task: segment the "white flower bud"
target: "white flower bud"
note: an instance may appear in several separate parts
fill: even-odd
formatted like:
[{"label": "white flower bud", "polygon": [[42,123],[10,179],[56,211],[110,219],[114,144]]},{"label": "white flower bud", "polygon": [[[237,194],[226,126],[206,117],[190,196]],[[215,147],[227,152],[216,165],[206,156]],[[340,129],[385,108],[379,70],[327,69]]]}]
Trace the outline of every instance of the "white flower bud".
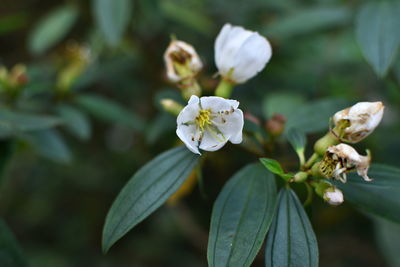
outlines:
[{"label": "white flower bud", "polygon": [[173,82],[178,82],[186,78],[190,78],[196,75],[202,68],[202,63],[198,55],[192,45],[182,41],[174,40],[169,45],[167,49],[164,54],[164,59],[166,66],[168,79]]},{"label": "white flower bud", "polygon": [[371,159],[369,155],[365,156],[359,155],[357,151],[352,147],[346,144],[341,143],[340,145],[332,146],[327,149],[327,153],[324,159],[325,163],[329,162],[332,166],[332,177],[346,183],[346,172],[356,169],[358,174],[366,181],[373,181],[368,176],[368,171]]},{"label": "white flower bud", "polygon": [[195,153],[200,154],[199,149],[207,151],[215,151],[221,148],[229,140],[231,143],[238,144],[242,142],[242,133],[244,122],[242,110],[238,109],[239,101],[226,99],[219,97],[202,97],[192,96],[189,101],[187,106],[181,111],[177,118],[177,128],[176,132],[179,138],[184,142],[188,149]]},{"label": "white flower bud", "polygon": [[338,112],[333,116],[333,120],[336,126],[337,125],[344,120],[346,120],[349,122],[349,126],[345,128],[341,134],[340,138],[344,141],[352,143],[356,143],[360,141],[369,135],[377,127],[381,120],[383,115],[384,109],[384,105],[380,102],[360,102],[350,107]]},{"label": "white flower bud", "polygon": [[229,24],[225,24],[216,39],[215,44],[215,62],[220,74],[225,78],[234,82],[235,83],[243,83],[254,76],[264,68],[266,63],[271,59],[272,51],[270,44],[267,39],[256,32],[250,31],[238,26],[233,26]]},{"label": "white flower bud", "polygon": [[326,189],[323,196],[324,200],[328,202],[331,205],[336,206],[342,204],[344,201],[344,197],[342,191],[338,189],[335,187],[329,187],[331,188]]}]

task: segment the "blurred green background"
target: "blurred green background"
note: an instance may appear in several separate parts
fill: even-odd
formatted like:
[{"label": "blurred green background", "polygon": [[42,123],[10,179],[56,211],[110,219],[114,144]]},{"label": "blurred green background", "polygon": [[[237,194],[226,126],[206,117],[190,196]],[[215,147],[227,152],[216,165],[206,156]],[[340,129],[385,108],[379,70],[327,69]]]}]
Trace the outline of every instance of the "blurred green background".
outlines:
[{"label": "blurred green background", "polygon": [[[364,57],[356,35],[357,15],[365,0],[134,0],[55,1],[45,0],[2,0],[0,6],[0,64],[10,69],[17,63],[26,65],[27,82],[22,82],[16,97],[8,91],[1,92],[1,107],[22,114],[36,114],[49,117],[29,118],[36,127],[36,120],[63,119],[56,127],[18,133],[2,129],[0,145],[0,168],[2,172],[0,195],[0,215],[14,234],[29,265],[35,267],[104,266],[206,266],[207,237],[212,204],[225,181],[246,163],[258,158],[232,144],[206,159],[202,184],[196,185],[191,194],[173,205],[165,205],[128,234],[105,255],[101,254],[101,233],[107,211],[121,188],[138,168],[159,153],[176,144],[175,118],[160,109],[159,100],[167,96],[180,101],[179,91],[166,81],[162,55],[172,35],[195,46],[206,67],[199,78],[206,95],[211,93],[218,81],[210,77],[217,71],[213,61],[213,44],[220,28],[227,22],[258,31],[269,39],[273,47],[273,56],[265,70],[247,83],[236,88],[232,98],[239,100],[242,109],[255,115],[264,123],[276,112],[294,114],[299,106],[324,99],[338,98],[350,104],[361,101],[383,101],[387,109],[381,126],[357,148],[360,152],[368,148],[372,149],[374,161],[399,166],[400,132],[398,121],[400,93],[400,57],[395,58],[387,74],[380,78]],[[317,199],[308,210],[319,242],[320,266],[400,266],[400,257],[393,248],[400,247],[400,226],[360,213],[347,203],[334,209]],[[289,169],[296,166],[296,155],[285,141],[278,139],[274,153]],[[263,249],[253,265],[263,267]],[[309,136],[310,144],[322,134],[324,130]],[[15,114],[3,113],[0,117],[15,118]],[[387,35],[399,36],[398,27]],[[329,120],[322,122],[326,129]],[[304,188],[299,188],[300,198]]]}]

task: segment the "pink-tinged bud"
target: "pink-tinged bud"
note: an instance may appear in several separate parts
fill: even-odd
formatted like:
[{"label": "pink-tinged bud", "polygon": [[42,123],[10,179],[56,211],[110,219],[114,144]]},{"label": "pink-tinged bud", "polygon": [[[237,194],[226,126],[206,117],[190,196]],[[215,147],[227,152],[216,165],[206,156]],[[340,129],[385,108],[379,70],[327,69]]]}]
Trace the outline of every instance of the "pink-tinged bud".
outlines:
[{"label": "pink-tinged bud", "polygon": [[340,125],[343,121],[348,121],[349,126],[339,130],[339,138],[343,141],[351,143],[356,143],[362,140],[374,131],[374,130],[379,124],[383,116],[384,106],[382,102],[359,102],[351,107],[347,108],[336,113],[333,117],[333,121],[336,126]]}]

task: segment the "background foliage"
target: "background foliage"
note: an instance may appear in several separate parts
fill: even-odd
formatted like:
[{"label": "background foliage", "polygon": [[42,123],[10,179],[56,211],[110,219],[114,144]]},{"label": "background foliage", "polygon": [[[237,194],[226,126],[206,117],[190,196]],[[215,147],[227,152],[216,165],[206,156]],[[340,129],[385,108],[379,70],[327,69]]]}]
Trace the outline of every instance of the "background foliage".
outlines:
[{"label": "background foliage", "polygon": [[[188,197],[160,209],[133,230],[106,255],[101,254],[101,233],[105,216],[114,198],[133,172],[156,155],[177,143],[174,118],[160,109],[159,100],[166,96],[177,99],[178,92],[165,80],[162,56],[172,34],[194,45],[205,63],[207,77],[216,71],[213,60],[213,41],[224,22],[243,25],[268,37],[273,46],[273,57],[265,70],[249,82],[235,90],[233,98],[238,99],[244,111],[252,113],[264,122],[277,112],[288,117],[286,131],[300,125],[313,141],[328,125],[327,118],[336,111],[337,103],[347,104],[365,100],[383,100],[387,108],[382,125],[357,148],[362,151],[367,147],[373,151],[374,161],[399,166],[400,131],[398,121],[400,97],[399,17],[400,6],[396,1],[286,0],[213,0],[102,0],[84,1],[2,0],[0,7],[0,63],[10,69],[17,63],[26,64],[28,81],[17,94],[1,91],[0,130],[0,165],[1,177],[0,200],[0,250],[0,265],[11,266],[70,266],[206,266],[207,236],[213,202],[229,177],[247,163],[258,160],[254,155],[231,145],[207,158],[202,180]],[[318,241],[321,266],[398,266],[399,256],[392,249],[400,239],[400,229],[398,225],[360,213],[347,203],[335,209],[317,200],[308,210]],[[288,143],[278,140],[273,148],[288,171],[295,167],[297,159]],[[201,81],[207,94],[214,88],[217,81],[203,77]],[[263,266],[264,257],[259,254],[253,266]],[[292,198],[288,190],[281,197]]]}]

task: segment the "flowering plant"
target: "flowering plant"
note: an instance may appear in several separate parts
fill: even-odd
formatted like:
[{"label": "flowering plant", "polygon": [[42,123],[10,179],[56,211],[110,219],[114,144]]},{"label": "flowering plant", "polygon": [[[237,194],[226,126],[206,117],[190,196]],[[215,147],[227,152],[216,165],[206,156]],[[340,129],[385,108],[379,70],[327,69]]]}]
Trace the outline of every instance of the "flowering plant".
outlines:
[{"label": "flowering plant", "polygon": [[[357,197],[357,190],[373,191],[375,186],[387,178],[376,170],[391,172],[387,167],[371,167],[372,179],[368,174],[371,162],[371,152],[367,151],[367,156],[362,156],[350,145],[361,141],[373,132],[383,118],[384,108],[382,102],[361,102],[323,118],[326,126],[332,124],[326,135],[317,140],[313,147],[314,153],[306,160],[306,123],[286,121],[286,117],[275,115],[267,123],[264,130],[260,125],[259,120],[248,112],[246,106],[240,105],[237,100],[230,99],[235,85],[243,83],[252,78],[265,67],[272,55],[271,46],[266,38],[255,32],[248,31],[241,27],[225,24],[215,41],[215,60],[221,79],[214,96],[202,96],[202,88],[197,79],[203,65],[193,46],[182,41],[173,40],[164,55],[168,79],[180,89],[182,98],[189,101],[186,106],[175,100],[167,98],[160,100],[164,109],[177,117],[176,134],[185,146],[179,146],[161,154],[141,168],[124,187],[114,202],[107,216],[103,234],[103,250],[108,251],[113,244],[165,202],[183,190],[187,179],[194,174],[201,178],[201,169],[208,154],[221,149],[229,141],[259,157],[259,163],[253,162],[240,169],[223,187],[213,206],[208,242],[207,257],[209,266],[250,266],[266,238],[265,261],[266,266],[290,266],[302,262],[301,266],[318,266],[318,251],[317,240],[304,208],[311,204],[314,194],[329,204],[336,207],[348,199],[359,206],[371,209],[384,216],[392,216]],[[274,156],[268,146],[277,138],[282,138],[291,143],[300,160],[297,168],[286,171],[277,160],[270,158]],[[308,192],[303,204],[294,190],[296,184],[302,184]],[[352,171],[363,177],[363,182],[356,181]],[[342,105],[332,104],[332,111]]]}]

